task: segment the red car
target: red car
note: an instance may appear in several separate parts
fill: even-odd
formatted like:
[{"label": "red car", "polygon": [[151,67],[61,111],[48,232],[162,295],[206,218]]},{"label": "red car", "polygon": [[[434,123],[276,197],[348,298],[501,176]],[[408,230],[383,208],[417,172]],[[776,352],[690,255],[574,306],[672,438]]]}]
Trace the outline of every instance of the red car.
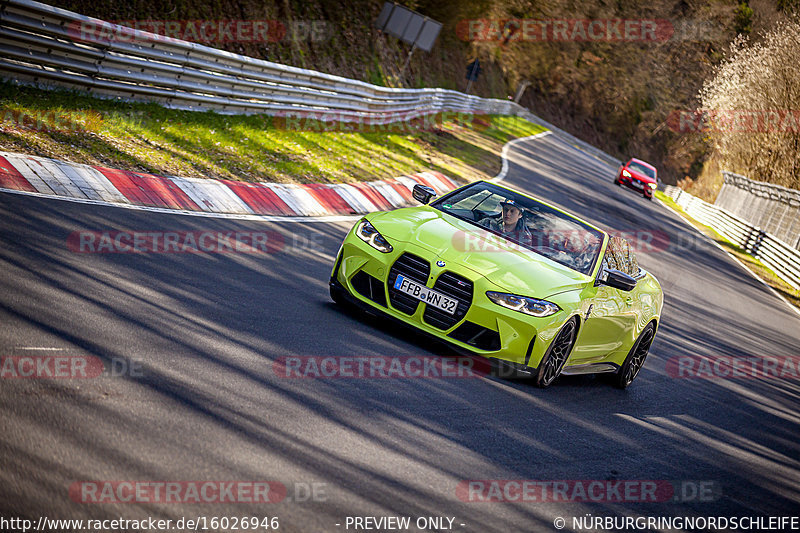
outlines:
[{"label": "red car", "polygon": [[652,200],[653,192],[657,187],[657,171],[655,167],[643,161],[633,158],[621,167],[615,179],[615,184],[620,185],[624,185],[640,193],[649,200]]}]

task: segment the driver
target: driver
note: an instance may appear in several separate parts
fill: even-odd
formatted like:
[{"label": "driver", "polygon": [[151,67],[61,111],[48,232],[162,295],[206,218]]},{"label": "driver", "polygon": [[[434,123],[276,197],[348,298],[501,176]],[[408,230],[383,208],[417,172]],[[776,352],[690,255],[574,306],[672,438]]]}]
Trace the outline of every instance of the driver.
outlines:
[{"label": "driver", "polygon": [[530,242],[532,239],[531,234],[526,226],[522,208],[512,199],[506,199],[500,203],[502,210],[502,216],[498,217],[487,217],[479,223],[490,230],[498,231],[505,236],[510,237],[517,241],[525,241]]}]

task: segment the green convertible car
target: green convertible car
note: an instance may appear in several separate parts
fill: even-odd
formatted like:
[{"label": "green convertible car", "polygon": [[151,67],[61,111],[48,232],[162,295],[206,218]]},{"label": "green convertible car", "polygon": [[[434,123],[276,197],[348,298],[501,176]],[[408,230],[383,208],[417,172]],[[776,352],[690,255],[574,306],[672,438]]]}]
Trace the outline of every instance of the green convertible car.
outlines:
[{"label": "green convertible car", "polygon": [[435,192],[430,187],[415,185],[413,194],[423,205],[366,215],[348,232],[335,261],[330,282],[331,297],[338,303],[351,302],[371,311],[380,311],[456,347],[494,360],[517,375],[528,375],[541,387],[549,386],[560,374],[613,373],[616,386],[628,387],[642,367],[658,327],[663,301],[662,289],[654,276],[640,268],[628,243],[550,205],[494,183],[479,181],[455,190],[432,202]]}]

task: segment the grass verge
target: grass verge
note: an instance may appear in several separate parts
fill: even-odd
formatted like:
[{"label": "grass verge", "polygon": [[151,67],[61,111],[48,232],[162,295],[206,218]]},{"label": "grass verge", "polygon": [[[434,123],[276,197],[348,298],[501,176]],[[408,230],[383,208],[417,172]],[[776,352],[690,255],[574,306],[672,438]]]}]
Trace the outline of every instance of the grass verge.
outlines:
[{"label": "grass verge", "polygon": [[749,269],[793,305],[800,310],[800,291],[794,289],[782,279],[769,267],[737,245],[726,238],[711,227],[700,222],[689,215],[675,202],[661,191],[655,191],[656,198],[681,215],[700,231],[718,244],[725,250],[738,259]]},{"label": "grass verge", "polygon": [[247,116],[172,110],[156,104],[123,102],[100,99],[70,91],[52,91],[0,82],[0,149],[76,162],[150,173],[192,177],[290,183],[369,181],[433,169],[466,182],[491,177],[501,170],[501,147],[509,140],[545,131],[542,127],[517,117],[486,115],[442,120],[422,128],[404,123],[358,132],[330,132],[311,120],[292,124],[264,115]]}]

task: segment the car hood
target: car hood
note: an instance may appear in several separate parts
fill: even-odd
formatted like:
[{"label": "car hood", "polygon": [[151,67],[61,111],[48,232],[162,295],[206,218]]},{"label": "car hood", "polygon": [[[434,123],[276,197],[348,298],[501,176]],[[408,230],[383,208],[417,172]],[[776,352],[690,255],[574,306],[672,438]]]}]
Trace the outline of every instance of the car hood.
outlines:
[{"label": "car hood", "polygon": [[425,206],[376,214],[369,217],[376,229],[391,242],[398,241],[412,244],[429,251],[432,259],[445,261],[447,270],[458,272],[458,265],[486,278],[506,291],[528,296],[544,298],[557,293],[581,288],[592,279],[587,276],[475,226],[470,223],[429,207]]}]

